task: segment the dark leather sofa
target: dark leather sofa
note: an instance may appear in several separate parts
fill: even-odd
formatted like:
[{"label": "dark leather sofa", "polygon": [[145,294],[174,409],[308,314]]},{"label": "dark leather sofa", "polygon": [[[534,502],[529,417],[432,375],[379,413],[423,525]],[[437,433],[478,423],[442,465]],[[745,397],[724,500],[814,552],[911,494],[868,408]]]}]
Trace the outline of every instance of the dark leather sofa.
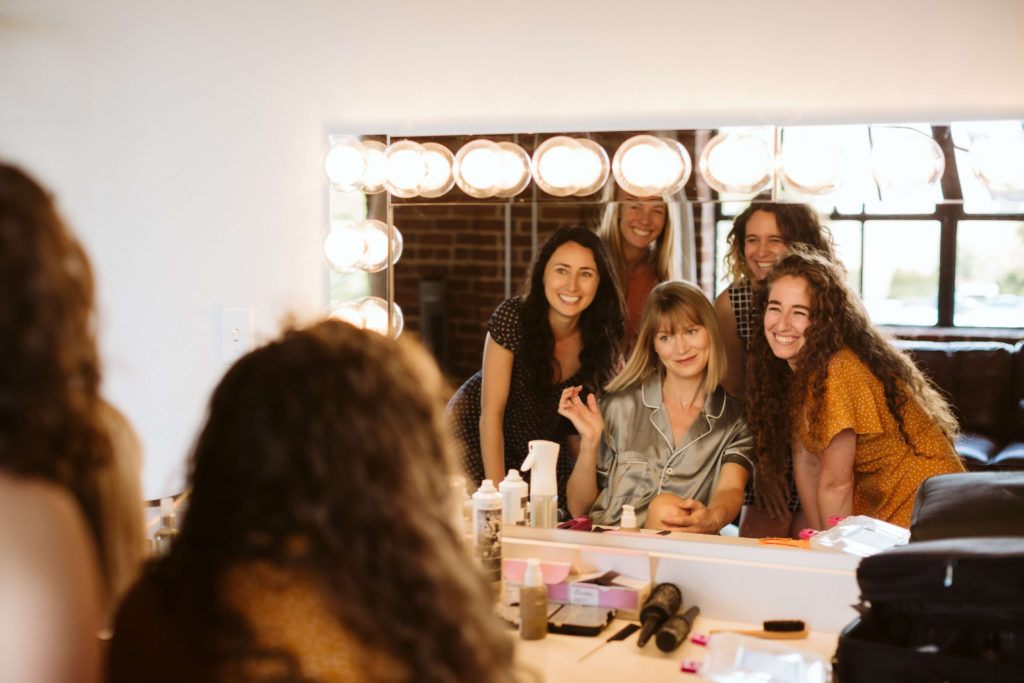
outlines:
[{"label": "dark leather sofa", "polygon": [[1024,470],[1024,340],[1015,344],[985,341],[929,341],[895,340],[896,345],[909,352],[917,364],[947,395],[960,422],[962,433],[956,446],[968,469],[974,471],[1009,470]]}]

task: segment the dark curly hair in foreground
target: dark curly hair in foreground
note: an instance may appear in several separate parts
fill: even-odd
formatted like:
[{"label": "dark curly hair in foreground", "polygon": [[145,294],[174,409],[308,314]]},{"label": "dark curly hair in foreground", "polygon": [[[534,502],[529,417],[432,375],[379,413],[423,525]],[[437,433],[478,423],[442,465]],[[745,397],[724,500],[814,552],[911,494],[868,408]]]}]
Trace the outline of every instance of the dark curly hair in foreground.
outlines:
[{"label": "dark curly hair in foreground", "polygon": [[93,318],[94,288],[92,271],[84,250],[65,225],[48,193],[20,169],[0,162],[0,394],[0,468],[14,474],[42,479],[64,487],[78,500],[99,549],[105,547],[100,498],[94,473],[112,458],[99,395],[100,373]]},{"label": "dark curly hair in foreground", "polygon": [[533,375],[533,385],[538,395],[545,395],[556,382],[554,376],[554,337],[548,319],[550,305],[546,297],[544,285],[545,270],[554,252],[567,242],[575,242],[592,252],[598,270],[599,284],[594,300],[581,314],[579,324],[582,340],[579,376],[589,389],[597,391],[613,378],[619,360],[620,344],[625,330],[623,298],[618,279],[604,242],[591,230],[578,226],[561,227],[549,237],[532,262],[524,288],[521,312],[524,344],[519,352]]},{"label": "dark curly hair in foreground", "polygon": [[958,431],[958,425],[947,403],[909,357],[891,344],[888,338],[874,327],[856,293],[846,284],[844,268],[824,255],[803,245],[793,245],[790,252],[773,267],[755,298],[756,318],[762,322],[772,284],[786,276],[801,278],[807,283],[811,306],[810,325],[804,333],[805,342],[794,372],[787,362],[776,357],[769,346],[762,327],[752,338],[748,358],[747,418],[754,433],[758,461],[755,474],[755,487],[759,506],[770,510],[778,508],[787,497],[786,471],[795,419],[805,416],[812,433],[820,423],[821,401],[804,404],[808,397],[824,396],[829,359],[844,347],[849,347],[882,383],[888,408],[906,439],[901,408],[912,395],[952,442]]},{"label": "dark curly hair in foreground", "polygon": [[292,681],[301,679],[289,653],[261,651],[244,619],[222,600],[223,579],[233,569],[262,562],[312,581],[330,613],[360,651],[379,654],[398,664],[394,680],[443,681],[512,681],[512,645],[499,620],[491,613],[489,587],[473,568],[453,523],[455,509],[449,477],[456,471],[442,418],[446,388],[434,362],[419,344],[405,339],[396,341],[334,320],[285,332],[281,338],[247,355],[230,369],[213,394],[208,416],[191,460],[191,504],[172,554],[153,569],[176,600],[168,609],[188,611],[182,622],[200,626],[194,636],[197,656],[220,671],[244,669],[246,660],[279,659]]}]

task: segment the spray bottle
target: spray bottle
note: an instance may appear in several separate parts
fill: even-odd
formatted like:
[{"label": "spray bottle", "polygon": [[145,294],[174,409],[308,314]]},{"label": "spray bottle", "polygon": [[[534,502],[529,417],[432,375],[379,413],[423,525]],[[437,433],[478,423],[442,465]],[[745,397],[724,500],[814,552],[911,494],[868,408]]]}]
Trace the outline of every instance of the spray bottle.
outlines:
[{"label": "spray bottle", "polygon": [[530,525],[539,528],[554,528],[558,525],[556,468],[559,451],[559,443],[543,440],[531,440],[529,444],[529,452],[521,468],[524,472],[533,469],[530,486]]},{"label": "spray bottle", "polygon": [[520,635],[523,640],[536,640],[546,637],[548,621],[547,617],[548,593],[546,585],[544,584],[539,560],[535,558],[529,558],[527,564],[523,586],[520,591]]},{"label": "spray bottle", "polygon": [[167,497],[160,500],[161,518],[161,525],[154,534],[154,554],[157,556],[165,556],[170,553],[171,546],[180,533],[175,526],[175,521],[174,502],[173,498]]},{"label": "spray bottle", "polygon": [[492,585],[496,596],[500,594],[502,555],[502,497],[494,486],[492,480],[485,479],[477,492],[473,494],[473,552],[487,579]]},{"label": "spray bottle", "polygon": [[518,470],[510,469],[505,479],[500,483],[498,487],[502,497],[502,503],[503,515],[502,520],[504,526],[526,525],[528,514],[528,485],[522,478]]}]

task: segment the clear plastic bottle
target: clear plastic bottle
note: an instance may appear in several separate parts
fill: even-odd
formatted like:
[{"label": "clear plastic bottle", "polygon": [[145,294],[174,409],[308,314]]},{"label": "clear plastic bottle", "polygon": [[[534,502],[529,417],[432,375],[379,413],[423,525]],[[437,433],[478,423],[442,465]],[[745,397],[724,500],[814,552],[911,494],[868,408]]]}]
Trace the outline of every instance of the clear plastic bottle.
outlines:
[{"label": "clear plastic bottle", "polygon": [[627,531],[639,531],[634,506],[625,503],[622,507],[622,514],[620,524],[620,530]]},{"label": "clear plastic bottle", "polygon": [[473,552],[486,578],[492,583],[496,596],[500,593],[502,554],[502,497],[491,480],[485,479],[476,493],[473,494]]},{"label": "clear plastic bottle", "polygon": [[534,640],[544,638],[547,633],[547,619],[548,593],[547,588],[543,581],[539,560],[531,557],[528,561],[523,586],[520,591],[520,635],[523,640]]},{"label": "clear plastic bottle", "polygon": [[522,478],[518,470],[510,468],[506,477],[499,485],[499,491],[502,496],[502,506],[503,512],[502,521],[505,526],[526,525],[528,516],[528,496],[529,488],[527,483]]},{"label": "clear plastic bottle", "polygon": [[153,544],[154,554],[161,557],[169,554],[172,545],[178,536],[180,532],[175,526],[174,499],[169,497],[161,499],[160,507],[161,509],[161,524],[154,534]]}]

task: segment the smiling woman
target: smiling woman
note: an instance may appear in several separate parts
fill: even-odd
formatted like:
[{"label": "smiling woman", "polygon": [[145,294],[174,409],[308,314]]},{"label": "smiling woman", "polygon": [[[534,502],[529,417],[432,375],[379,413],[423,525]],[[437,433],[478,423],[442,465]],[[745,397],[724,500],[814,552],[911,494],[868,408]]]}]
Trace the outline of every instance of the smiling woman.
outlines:
[{"label": "smiling woman", "polygon": [[463,452],[467,473],[477,485],[484,479],[500,482],[508,468],[518,468],[526,454],[528,441],[536,439],[555,441],[562,446],[558,465],[559,501],[565,501],[564,488],[573,464],[568,450],[571,427],[557,416],[557,400],[564,387],[581,384],[596,392],[613,376],[623,327],[621,294],[604,245],[594,233],[581,227],[566,227],[554,232],[532,263],[525,293],[502,302],[491,317],[484,346],[483,367],[460,388],[449,404],[448,415]]},{"label": "smiling woman", "polygon": [[639,522],[647,527],[715,534],[738,515],[753,462],[749,454],[750,442],[742,403],[727,395],[719,385],[725,371],[725,353],[712,306],[703,291],[689,283],[674,281],[655,286],[645,305],[638,340],[623,370],[608,386],[600,407],[593,396],[581,398],[578,386],[565,389],[559,402],[559,412],[571,420],[581,436],[580,453],[568,485],[569,509],[574,516],[588,514],[596,524],[618,525],[624,505],[633,505]]},{"label": "smiling woman", "polygon": [[786,472],[792,443],[792,467],[800,500],[811,527],[825,529],[834,516],[865,515],[907,527],[918,486],[931,475],[965,471],[952,443],[958,428],[949,406],[911,360],[876,330],[855,293],[846,285],[843,267],[821,254],[798,246],[771,268],[754,308],[765,311],[763,331],[751,340],[748,415],[758,451],[756,491],[759,507],[779,506],[787,496]]}]

